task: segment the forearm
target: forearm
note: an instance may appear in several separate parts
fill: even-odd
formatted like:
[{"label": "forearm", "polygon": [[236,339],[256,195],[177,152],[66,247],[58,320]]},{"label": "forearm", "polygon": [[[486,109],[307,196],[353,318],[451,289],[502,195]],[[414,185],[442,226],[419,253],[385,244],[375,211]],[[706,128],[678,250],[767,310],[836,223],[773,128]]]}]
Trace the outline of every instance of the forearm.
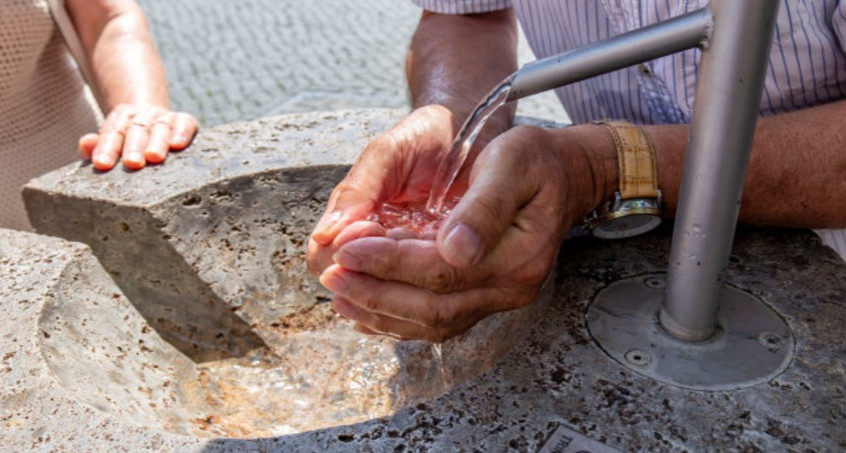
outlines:
[{"label": "forearm", "polygon": [[[846,158],[846,131],[843,127],[843,120],[846,116],[846,100],[825,105],[758,119],[742,197],[739,221],[747,224],[807,228],[846,228]],[[659,185],[663,191],[665,213],[672,218],[677,210],[689,129],[689,125],[656,125],[644,127],[655,145],[658,164]],[[579,136],[585,142],[589,136],[595,143],[592,164],[598,185],[602,186],[599,197],[611,197],[618,184],[616,163],[606,141],[597,137],[597,129],[585,129]],[[596,128],[587,124],[577,128]]]},{"label": "forearm", "polygon": [[120,104],[132,104],[140,106],[154,106],[169,108],[169,99],[164,69],[152,39],[145,16],[136,3],[131,0],[108,1],[104,0],[66,0],[68,12],[78,32],[91,69],[96,87],[109,110]]},{"label": "forearm", "polygon": [[[502,11],[475,15],[446,15],[425,12],[412,39],[406,67],[411,101],[414,108],[432,104],[443,105],[453,112],[455,126],[459,126],[486,94],[516,69],[517,28],[515,16],[512,9]],[[499,123],[500,129],[507,127],[513,116],[513,107],[502,108],[494,122]]]}]

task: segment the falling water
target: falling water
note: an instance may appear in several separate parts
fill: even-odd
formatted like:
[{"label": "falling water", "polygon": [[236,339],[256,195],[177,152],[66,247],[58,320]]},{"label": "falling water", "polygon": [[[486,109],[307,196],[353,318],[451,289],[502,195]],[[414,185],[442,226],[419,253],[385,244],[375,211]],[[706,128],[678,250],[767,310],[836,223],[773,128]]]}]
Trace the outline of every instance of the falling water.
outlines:
[{"label": "falling water", "polygon": [[432,183],[430,194],[425,206],[420,203],[412,203],[401,205],[385,203],[368,219],[378,222],[388,229],[400,227],[409,230],[417,237],[432,238],[442,220],[446,217],[457,202],[457,199],[448,199],[447,194],[468,157],[470,149],[489,118],[507,102],[514,75],[507,78],[493,90],[486,97],[473,111],[457,134],[448,153],[444,157]]},{"label": "falling water", "polygon": [[428,212],[438,212],[442,206],[445,198],[455,179],[463,166],[476,139],[489,118],[496,111],[506,103],[511,89],[511,85],[514,75],[506,79],[499,85],[478,105],[467,119],[454,140],[449,152],[444,158],[433,181],[428,202],[426,208]]},{"label": "falling water", "polygon": [[445,365],[443,354],[442,343],[432,343],[431,346],[435,361],[442,383],[443,388],[446,389],[453,387],[454,382],[451,370]]},{"label": "falling water", "polygon": [[[421,202],[403,204],[383,203],[378,210],[369,216],[367,220],[376,221],[389,230],[399,228],[403,229],[415,238],[434,239],[440,225],[458,201],[458,198],[447,198],[447,194],[467,159],[474,142],[492,114],[506,103],[511,89],[513,74],[500,84],[478,105],[467,119],[453,141],[450,150],[441,162],[432,184],[429,197],[425,205]],[[435,365],[444,388],[449,388],[453,382],[452,372],[445,366],[441,345],[434,342],[431,346]]]}]

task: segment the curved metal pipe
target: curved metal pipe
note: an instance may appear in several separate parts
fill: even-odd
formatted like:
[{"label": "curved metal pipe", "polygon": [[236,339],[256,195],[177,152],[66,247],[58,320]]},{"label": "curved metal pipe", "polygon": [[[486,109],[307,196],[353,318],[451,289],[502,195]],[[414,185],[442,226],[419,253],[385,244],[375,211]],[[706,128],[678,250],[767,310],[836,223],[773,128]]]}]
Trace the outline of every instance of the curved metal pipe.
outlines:
[{"label": "curved metal pipe", "polygon": [[713,15],[707,7],[672,19],[625,33],[596,43],[526,64],[514,74],[508,102],[575,82],[691,48],[707,46],[713,26]]}]

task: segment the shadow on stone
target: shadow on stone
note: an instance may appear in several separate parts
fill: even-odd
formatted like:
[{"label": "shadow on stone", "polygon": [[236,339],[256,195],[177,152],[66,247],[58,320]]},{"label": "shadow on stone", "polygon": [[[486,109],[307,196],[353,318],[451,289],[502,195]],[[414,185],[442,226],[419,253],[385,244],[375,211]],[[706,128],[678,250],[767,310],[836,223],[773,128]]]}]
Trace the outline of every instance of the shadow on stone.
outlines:
[{"label": "shadow on stone", "polygon": [[36,230],[40,233],[88,244],[118,286],[152,327],[177,349],[198,363],[229,357],[242,357],[250,351],[264,346],[263,342],[197,274],[168,240],[167,235],[160,230],[163,225],[146,210],[103,202],[84,202],[59,195],[26,190],[25,195],[28,206],[35,206],[40,215],[32,218]]}]

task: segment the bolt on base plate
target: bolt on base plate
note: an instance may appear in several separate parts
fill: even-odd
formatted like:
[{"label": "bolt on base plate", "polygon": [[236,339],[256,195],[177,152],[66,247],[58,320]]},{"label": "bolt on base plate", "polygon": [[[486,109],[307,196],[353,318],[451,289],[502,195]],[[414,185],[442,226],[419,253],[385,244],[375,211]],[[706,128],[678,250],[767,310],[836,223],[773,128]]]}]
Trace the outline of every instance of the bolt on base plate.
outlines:
[{"label": "bolt on base plate", "polygon": [[590,334],[603,351],[621,364],[641,375],[675,386],[697,390],[731,390],[749,387],[769,381],[783,372],[789,365],[794,355],[795,341],[789,328],[781,317],[757,297],[724,284],[715,336],[701,342],[686,342],[673,337],[663,329],[658,318],[665,292],[666,274],[643,275],[615,282],[599,292],[587,311],[587,323]]}]

